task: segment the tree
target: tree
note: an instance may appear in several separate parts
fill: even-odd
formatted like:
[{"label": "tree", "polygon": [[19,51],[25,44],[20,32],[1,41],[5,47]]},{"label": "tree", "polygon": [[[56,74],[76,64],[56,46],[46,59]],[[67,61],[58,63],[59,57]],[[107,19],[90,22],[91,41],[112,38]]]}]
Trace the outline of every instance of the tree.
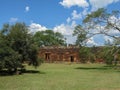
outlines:
[{"label": "tree", "polygon": [[88,34],[91,34],[91,36],[98,34],[103,34],[113,38],[117,40],[117,41],[120,40],[119,37],[120,39],[120,34],[119,34],[109,33],[112,32],[117,32],[119,33],[120,31],[120,25],[119,27],[120,23],[120,18],[119,20],[120,12],[118,11],[112,11],[111,13],[107,12],[107,10],[103,8],[101,8],[96,11],[92,12],[92,13],[87,15],[85,19],[83,21],[84,25],[87,25],[85,29],[89,30],[90,31],[92,29],[94,29],[98,32],[94,33],[93,32]]},{"label": "tree", "polygon": [[50,46],[57,45],[55,46],[61,45],[65,45],[65,41],[63,35],[62,34],[58,32],[54,32],[53,30],[47,30],[45,31],[40,31],[36,32],[34,36],[34,40],[37,44],[39,47],[44,46]]},{"label": "tree", "polygon": [[15,68],[21,67],[19,68],[23,67],[22,66],[20,62],[21,55],[17,52],[14,51],[10,46],[10,40],[9,42],[6,38],[6,36],[5,36],[0,33],[0,70],[4,69],[5,68],[9,70],[10,71]]},{"label": "tree", "polygon": [[85,28],[80,25],[77,25],[74,30],[73,35],[73,36],[77,36],[76,45],[80,46],[79,57],[80,55],[80,61],[81,63],[85,63],[89,61],[93,63],[95,60],[94,56],[95,57],[94,53],[92,53],[92,49],[90,47],[86,46],[87,38],[88,40],[87,34],[89,33],[84,29]]},{"label": "tree", "polygon": [[[83,22],[79,29],[78,28],[76,33],[76,27],[75,30],[76,34],[74,35],[77,35],[77,43],[78,41],[83,42],[85,43],[87,40],[95,35],[102,34],[114,39],[114,42],[110,45],[113,45],[113,47],[117,45],[116,49],[117,48],[119,48],[118,44],[119,46],[120,44],[120,22],[119,15],[120,17],[120,12],[118,11],[107,12],[107,10],[103,8],[101,8],[96,11],[94,11],[87,15],[83,21]],[[114,53],[113,51],[111,56],[113,57],[107,58],[106,58],[107,60],[111,58],[112,60],[115,56],[117,52],[118,54],[118,51],[114,51]],[[112,49],[113,48],[109,48],[105,50],[109,53],[110,53],[108,49]],[[85,32],[85,34],[81,34],[84,32]],[[109,56],[109,54],[105,54],[108,56]],[[116,32],[118,33],[113,33]],[[82,37],[79,37],[80,36]]]},{"label": "tree", "polygon": [[83,46],[81,45],[85,45],[85,42],[87,38],[87,33],[81,25],[77,25],[74,30],[73,35],[73,36],[77,36],[76,45]]},{"label": "tree", "polygon": [[86,63],[89,62],[94,63],[95,59],[95,55],[94,52],[91,51],[94,50],[90,47],[82,46],[80,49],[79,53],[80,59],[81,64],[82,63]]},{"label": "tree", "polygon": [[[119,50],[119,46],[116,47],[116,45],[120,45],[120,18],[119,20],[120,12],[118,11],[113,11],[110,13],[106,11],[108,10],[101,8],[96,11],[92,12],[92,13],[87,15],[87,16],[83,21],[84,24],[88,25],[88,29],[90,30],[91,29],[98,29],[97,33],[91,33],[91,36],[98,34],[102,34],[110,37],[113,38],[114,42],[109,46],[113,47],[112,48],[108,48],[110,47],[103,49],[105,50],[105,54],[103,55],[107,55],[103,58],[107,60],[106,63],[111,64],[112,62],[113,61],[114,61],[114,65],[117,65],[117,61],[115,60],[118,58],[116,58],[119,51],[117,50]],[[113,33],[116,32],[118,33]],[[111,46],[112,45],[113,43],[113,46]],[[108,43],[110,44],[110,42]]]},{"label": "tree", "polygon": [[37,46],[34,41],[33,39],[33,35],[29,34],[29,31],[27,27],[24,23],[17,23],[13,25],[6,24],[2,27],[4,28],[0,31],[0,58],[1,56],[0,61],[0,69],[5,68],[9,70],[14,70],[16,72],[18,68],[22,68],[23,67],[23,63],[25,62],[29,62],[29,64],[34,66],[36,66],[34,67],[39,66],[38,55],[38,50]]}]

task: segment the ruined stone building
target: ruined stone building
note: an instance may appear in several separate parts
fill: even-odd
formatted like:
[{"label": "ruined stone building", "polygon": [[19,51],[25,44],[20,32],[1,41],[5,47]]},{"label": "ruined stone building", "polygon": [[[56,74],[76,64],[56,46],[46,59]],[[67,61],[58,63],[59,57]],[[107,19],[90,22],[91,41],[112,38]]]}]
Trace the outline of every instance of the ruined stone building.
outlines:
[{"label": "ruined stone building", "polygon": [[79,47],[74,46],[71,46],[67,47],[44,47],[40,48],[39,55],[39,56],[45,60],[45,62],[79,62]]}]

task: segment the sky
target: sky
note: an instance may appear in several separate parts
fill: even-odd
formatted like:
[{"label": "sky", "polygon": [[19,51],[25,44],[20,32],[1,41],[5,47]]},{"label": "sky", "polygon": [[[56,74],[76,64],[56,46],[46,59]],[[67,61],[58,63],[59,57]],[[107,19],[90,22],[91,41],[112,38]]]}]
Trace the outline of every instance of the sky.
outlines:
[{"label": "sky", "polygon": [[[67,39],[67,43],[69,43],[74,44],[76,40],[76,37],[73,37],[72,34],[75,26],[82,23],[82,21],[88,13],[89,13],[98,9],[99,8],[107,8],[108,11],[117,10],[119,10],[120,8],[120,0],[0,0],[0,29],[2,28],[3,24],[8,23],[13,24],[16,22],[25,22],[29,27],[31,31],[31,32],[35,33],[36,31],[40,31],[48,29],[53,30],[53,31],[62,33]],[[107,37],[104,37],[100,35],[93,37],[88,41],[88,44],[93,45],[103,45],[103,39],[107,39]]]}]

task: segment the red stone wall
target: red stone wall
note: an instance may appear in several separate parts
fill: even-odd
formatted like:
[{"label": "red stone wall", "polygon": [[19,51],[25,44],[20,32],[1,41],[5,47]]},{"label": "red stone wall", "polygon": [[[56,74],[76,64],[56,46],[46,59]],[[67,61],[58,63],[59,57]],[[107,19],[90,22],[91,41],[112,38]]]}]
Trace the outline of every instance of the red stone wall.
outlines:
[{"label": "red stone wall", "polygon": [[79,62],[79,48],[73,47],[66,47],[62,48],[56,47],[43,47],[45,48],[40,48],[39,55],[42,59],[43,58],[46,62],[52,62],[59,61],[62,62],[60,61],[66,62],[64,61],[69,62]]}]

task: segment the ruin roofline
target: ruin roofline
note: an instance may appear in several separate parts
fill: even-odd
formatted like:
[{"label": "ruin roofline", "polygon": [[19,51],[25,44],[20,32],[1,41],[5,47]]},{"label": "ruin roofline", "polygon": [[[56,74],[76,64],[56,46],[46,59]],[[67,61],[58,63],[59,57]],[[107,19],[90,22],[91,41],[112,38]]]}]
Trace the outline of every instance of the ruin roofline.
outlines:
[{"label": "ruin roofline", "polygon": [[71,46],[47,46],[39,47],[42,49],[76,49],[81,47],[73,45]]}]

